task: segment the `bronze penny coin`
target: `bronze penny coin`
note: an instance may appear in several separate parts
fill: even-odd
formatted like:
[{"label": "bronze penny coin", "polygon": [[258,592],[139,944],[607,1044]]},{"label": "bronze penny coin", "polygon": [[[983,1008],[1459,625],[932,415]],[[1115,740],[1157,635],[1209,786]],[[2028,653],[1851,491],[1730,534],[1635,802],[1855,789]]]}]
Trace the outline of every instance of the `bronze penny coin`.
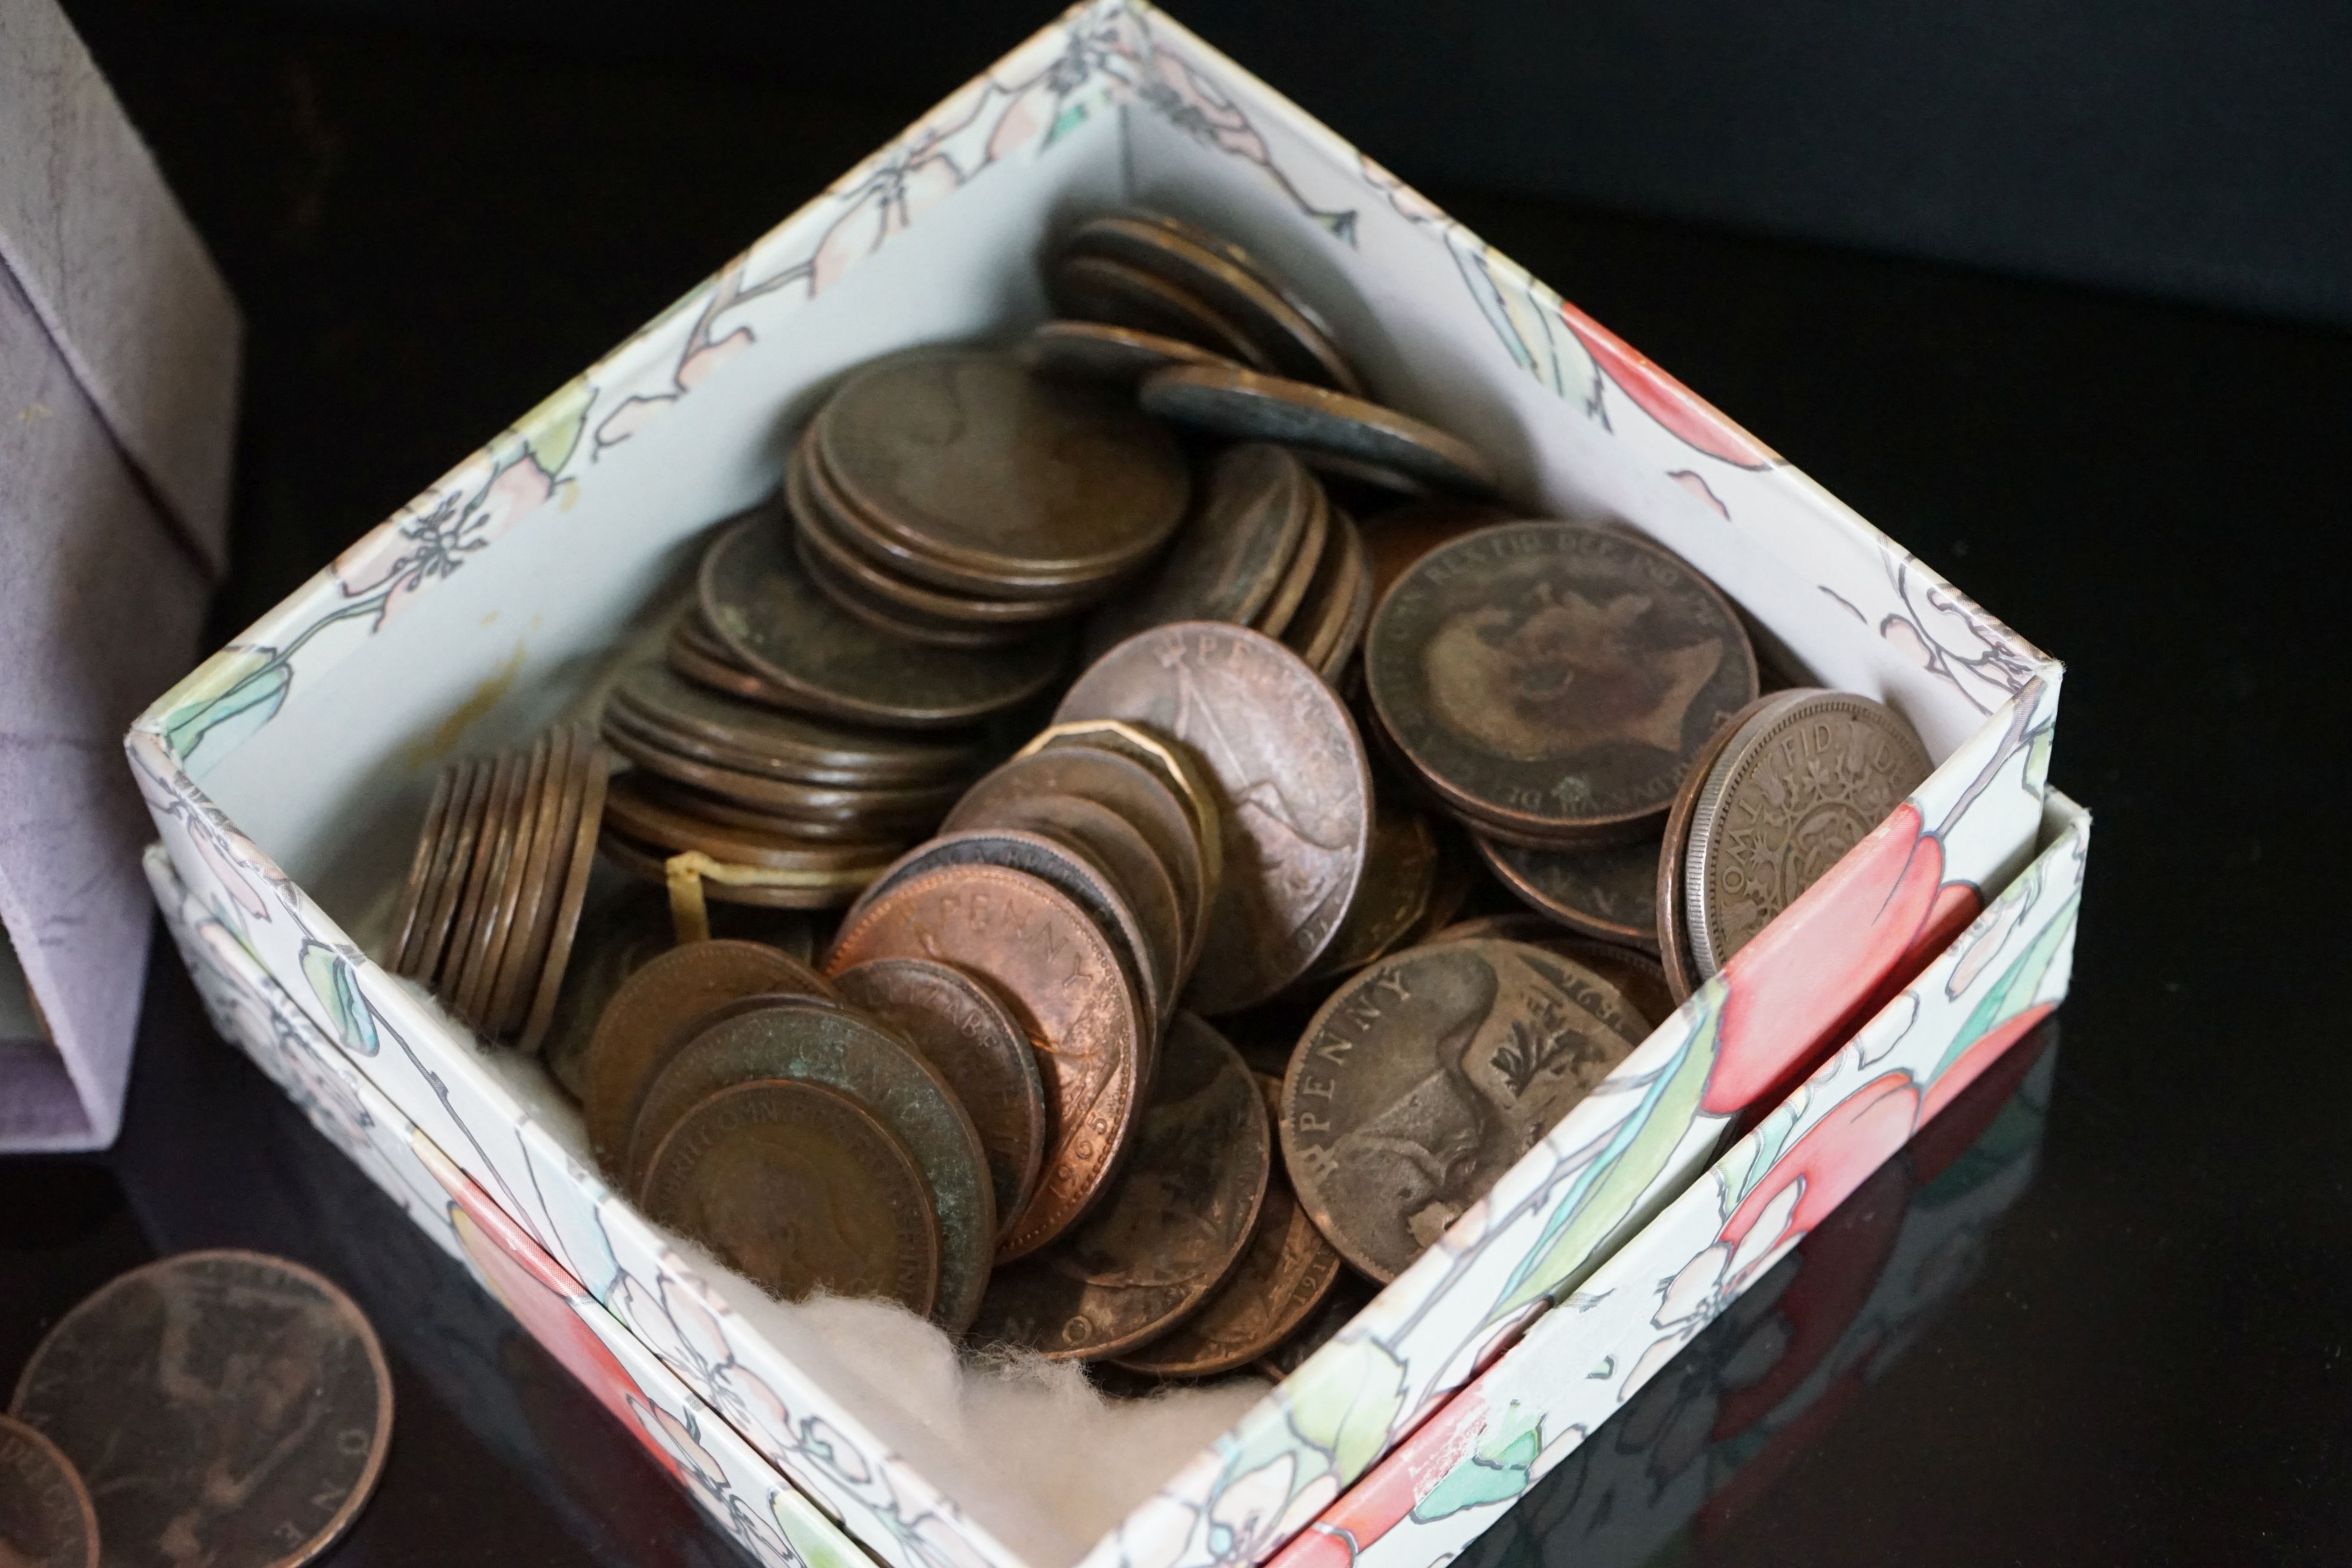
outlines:
[{"label": "bronze penny coin", "polygon": [[641,843],[673,853],[696,849],[723,862],[806,871],[876,870],[887,863],[895,852],[887,840],[821,841],[798,837],[785,823],[772,831],[713,822],[646,792],[635,773],[624,773],[611,782],[604,805],[605,824]]},{"label": "bronze penny coin", "polygon": [[[855,923],[867,905],[902,884],[951,866],[989,865],[1018,871],[1045,882],[1075,903],[1109,941],[1145,1017],[1157,1023],[1174,976],[1161,966],[1178,956],[1150,933],[1110,870],[1074,839],[1005,827],[971,827],[943,834],[916,847],[882,872],[844,919]],[[1153,1032],[1147,1031],[1146,1067]]]},{"label": "bronze penny coin", "polygon": [[1164,1016],[1183,984],[1187,931],[1175,884],[1150,844],[1128,820],[1109,808],[1078,795],[1050,793],[992,795],[967,808],[961,805],[941,826],[942,835],[992,827],[1033,833],[1071,844],[1108,872],[1137,917]]},{"label": "bronze penny coin", "polygon": [[903,831],[891,832],[855,819],[835,820],[782,815],[702,791],[638,767],[626,773],[635,796],[698,823],[719,825],[795,845],[829,846],[861,846],[888,843],[895,847],[906,837]]},{"label": "bronze penny coin", "polygon": [[1118,1364],[1135,1372],[1167,1377],[1201,1377],[1231,1371],[1275,1350],[1327,1300],[1346,1270],[1344,1262],[1297,1202],[1285,1179],[1277,1173],[1270,1182],[1255,1228],[1234,1273],[1199,1310],[1167,1334],[1117,1357]]},{"label": "bronze penny coin", "polygon": [[1000,1262],[1034,1250],[1069,1228],[1097,1200],[1131,1141],[1141,1103],[1148,1025],[1109,941],[1078,906],[1039,879],[1001,868],[973,865],[950,868],[902,884],[870,902],[839,934],[826,968],[832,974],[878,957],[922,956],[954,964],[981,977],[1008,1005],[1035,1048],[1052,1110],[1053,1142],[1034,1194],[997,1247]]},{"label": "bronze penny coin", "polygon": [[971,1119],[941,1072],[877,1022],[834,1005],[803,997],[746,998],[720,1010],[696,1028],[648,1083],[634,1115],[627,1158],[628,1191],[643,1194],[659,1145],[693,1107],[721,1089],[753,1080],[782,1079],[813,1084],[845,1095],[903,1142],[919,1169],[940,1224],[940,1289],[930,1319],[951,1336],[962,1333],[979,1307],[999,1229],[985,1152]]},{"label": "bronze penny coin", "polygon": [[226,1250],[183,1253],[121,1274],[72,1309],[37,1346],[19,1380],[9,1413],[49,1439],[79,1473],[93,1506],[107,1563],[268,1563],[288,1568],[316,1559],[348,1528],[368,1499],[382,1470],[391,1435],[394,1387],[374,1329],[341,1290],[308,1268],[258,1253]]},{"label": "bronze penny coin", "polygon": [[393,955],[390,965],[395,973],[405,973],[404,961],[413,945],[429,889],[436,854],[442,845],[445,820],[449,816],[455,787],[461,770],[454,765],[438,771],[395,912],[390,949]]},{"label": "bronze penny coin", "polygon": [[1684,885],[1685,855],[1697,801],[1723,752],[1748,721],[1772,707],[1782,693],[1771,693],[1758,698],[1721,725],[1695,756],[1666,817],[1656,871],[1657,941],[1661,964],[1676,1005],[1687,999],[1703,981],[1689,950],[1685,891]]},{"label": "bronze penny coin", "polygon": [[504,1034],[519,1029],[527,1016],[530,986],[535,984],[544,954],[538,950],[551,932],[561,894],[562,873],[568,868],[568,853],[558,857],[558,835],[574,760],[575,734],[570,728],[559,728],[544,738],[548,751],[528,839],[520,847],[512,879],[516,892],[507,939],[487,984],[485,1007],[492,1026]]},{"label": "bronze penny coin", "polygon": [[1171,433],[1136,410],[1131,402],[1098,389],[1034,375],[1010,353],[974,348],[941,348],[893,356],[852,374],[817,416],[814,437],[820,462],[850,510],[924,558],[997,584],[1039,588],[1115,576],[1148,560],[1177,528],[1186,507],[1188,483],[1181,451]]},{"label": "bronze penny coin", "polygon": [[1187,995],[1192,1008],[1211,1015],[1234,1011],[1274,995],[1306,973],[1332,941],[1361,877],[1372,816],[1370,777],[1362,742],[1342,702],[1309,667],[1277,642],[1249,629],[1214,623],[1181,623],[1144,632],[1114,648],[1079,678],[1055,711],[1056,721],[1117,718],[1170,736],[1192,749],[1214,781],[1227,862]]},{"label": "bronze penny coin", "polygon": [[0,1415],[0,1559],[16,1568],[96,1568],[100,1560],[99,1533],[92,1503],[75,1468],[55,1446],[35,1427]]},{"label": "bronze penny coin", "polygon": [[1253,1363],[1255,1370],[1276,1384],[1282,1384],[1372,1302],[1380,1288],[1351,1271],[1345,1271],[1318,1309],[1282,1342]]},{"label": "bronze penny coin", "polygon": [[1042,374],[1094,381],[1129,389],[1150,372],[1173,364],[1227,365],[1235,361],[1177,338],[1100,321],[1053,320],[1036,327],[1018,350],[1024,363]]},{"label": "bronze penny coin", "polygon": [[834,723],[739,700],[683,678],[664,663],[648,661],[632,668],[614,683],[611,703],[675,735],[696,738],[713,750],[709,759],[740,769],[815,783],[851,785],[915,784],[961,775],[981,759],[982,747],[965,737],[918,735]]},{"label": "bronze penny coin", "polygon": [[915,728],[965,726],[1034,698],[1054,681],[1065,663],[1066,638],[1051,635],[994,650],[950,650],[909,644],[845,615],[809,580],[773,519],[755,518],[722,535],[703,558],[698,587],[705,614],[731,653],[747,668],[792,697],[790,705],[855,721]]},{"label": "bronze penny coin", "polygon": [[625,737],[633,744],[682,762],[717,770],[722,780],[742,773],[803,788],[858,790],[942,787],[951,785],[951,778],[937,778],[910,782],[865,779],[815,780],[787,773],[768,765],[765,758],[743,755],[617,702],[608,703],[601,715],[601,730]]},{"label": "bronze penny coin", "polygon": [[1277,294],[1327,339],[1332,335],[1328,321],[1308,302],[1290,288],[1283,276],[1249,250],[1222,234],[1164,211],[1140,206],[1127,209],[1126,216],[1160,226],[1244,270],[1267,289]]},{"label": "bronze penny coin", "polygon": [[1180,424],[1234,440],[1266,440],[1378,465],[1447,489],[1477,493],[1492,491],[1499,481],[1493,467],[1475,447],[1428,423],[1358,397],[1290,379],[1247,371],[1184,366],[1152,373],[1140,384],[1138,395],[1144,409]]},{"label": "bronze penny coin", "polygon": [[1210,892],[1222,883],[1223,861],[1222,812],[1214,782],[1199,757],[1181,742],[1118,720],[1059,721],[1042,731],[1016,752],[1016,759],[1050,750],[1105,751],[1124,756],[1150,771],[1181,805],[1192,822]]},{"label": "bronze penny coin", "polygon": [[1321,488],[1310,480],[1308,486],[1308,508],[1299,539],[1270,595],[1249,624],[1268,637],[1282,637],[1295,618],[1328,552],[1334,514]]},{"label": "bronze penny coin", "polygon": [[446,952],[481,825],[488,816],[493,768],[486,760],[467,760],[451,765],[461,771],[450,809],[450,825],[445,827],[442,844],[436,847],[431,889],[422,924],[402,973],[430,986]]},{"label": "bronze penny coin", "polygon": [[[491,784],[483,820],[474,840],[473,852],[440,970],[432,982],[436,996],[454,1012],[459,981],[475,957],[486,904],[495,894],[490,875],[502,846],[510,840],[512,813],[528,769],[528,758],[523,752],[500,752],[492,763]],[[460,1014],[461,1020],[471,1026],[475,1021]]]},{"label": "bronze penny coin", "polygon": [[1357,527],[1345,512],[1335,507],[1329,509],[1329,536],[1295,619],[1286,629],[1281,639],[1320,674],[1337,667],[1353,648],[1350,626],[1360,635],[1362,625],[1355,619],[1369,571]]},{"label": "bronze penny coin", "polygon": [[890,1300],[920,1316],[933,1312],[941,1281],[941,1230],[918,1164],[903,1142],[849,1098],[814,1084],[761,1079],[721,1089],[689,1109],[665,1137],[651,1158],[643,1199],[649,1215],[712,1249],[723,1261],[782,1300],[795,1300],[818,1293]]},{"label": "bronze penny coin", "polygon": [[1776,695],[1770,706],[1744,722],[1714,763],[1694,803],[1682,872],[1685,921],[1696,972],[1708,977],[1883,821],[1933,769],[1914,727],[1885,704],[1854,693],[1801,689]]},{"label": "bronze penny coin", "polygon": [[1376,500],[1419,499],[1437,494],[1425,481],[1387,465],[1331,450],[1302,448],[1298,455],[1318,476],[1335,488],[1352,489]]},{"label": "bronze penny coin", "polygon": [[1471,839],[1479,856],[1503,884],[1529,906],[1579,931],[1604,940],[1654,949],[1657,940],[1656,892],[1660,846],[1647,837],[1592,848],[1539,849],[1493,840],[1474,833]]},{"label": "bronze penny coin", "polygon": [[606,1007],[622,985],[646,963],[675,946],[674,922],[667,895],[634,882],[614,885],[583,912],[581,926],[541,1052],[550,1072],[576,1102],[586,1100],[588,1050],[593,1035]]},{"label": "bronze penny coin", "polygon": [[[889,595],[879,594],[856,572],[845,569],[837,559],[825,556],[818,531],[805,527],[796,531],[793,542],[796,555],[811,581],[843,610],[873,627],[908,641],[941,648],[991,648],[1019,642],[1034,634],[1034,626],[1006,626],[940,617],[894,601]],[[1053,616],[1065,613],[1056,604],[1048,609]]]},{"label": "bronze penny coin", "polygon": [[1238,264],[1219,247],[1198,242],[1188,229],[1140,217],[1112,215],[1090,219],[1072,233],[1065,246],[1066,255],[1101,255],[1155,276],[1210,308],[1258,347],[1261,361],[1284,375],[1361,395],[1361,383],[1320,327],[1278,290],[1266,285],[1255,268]]},{"label": "bronze penny coin", "polygon": [[869,823],[879,828],[929,826],[956,799],[960,787],[955,780],[916,785],[863,786],[817,784],[704,763],[654,742],[624,714],[607,710],[602,733],[614,750],[639,767],[705,795],[716,795],[781,817],[837,823]]},{"label": "bronze penny coin", "polygon": [[627,1149],[635,1110],[646,1085],[688,1037],[694,1025],[724,1005],[754,995],[786,994],[839,1000],[833,985],[805,963],[770,945],[740,940],[712,940],[673,946],[643,958],[611,994],[586,1043],[583,1110],[591,1149],[606,1169],[617,1172]]},{"label": "bronze penny coin", "polygon": [[684,628],[701,620],[698,612],[680,617],[663,650],[666,662],[681,676],[709,689],[782,710],[806,711],[806,705],[790,691],[769,681],[740,664],[723,646],[715,652],[701,639],[688,636]]},{"label": "bronze penny coin", "polygon": [[1025,752],[989,773],[972,785],[941,825],[944,831],[988,823],[1002,810],[1023,810],[1019,803],[1038,795],[1068,796],[1090,801],[1118,815],[1143,837],[1172,884],[1180,919],[1180,973],[1189,973],[1205,929],[1213,889],[1195,821],[1176,784],[1132,755],[1098,746],[1052,745]]},{"label": "bronze penny coin", "polygon": [[1405,571],[1440,545],[1512,518],[1507,509],[1459,496],[1434,495],[1381,511],[1360,525],[1370,569],[1373,594],[1376,603]]},{"label": "bronze penny coin", "polygon": [[[1363,555],[1360,532],[1350,529],[1349,541],[1358,568],[1353,574],[1349,603],[1337,636],[1323,659],[1317,664],[1318,673],[1336,689],[1360,688],[1360,677],[1354,665],[1375,604],[1368,560]],[[1356,679],[1348,679],[1353,671]]]},{"label": "bronze penny coin", "polygon": [[1571,961],[1522,943],[1484,941],[1421,947],[1381,960],[1348,982],[1318,1010],[1294,1054],[1285,1088],[1282,1147],[1294,1188],[1318,1226],[1352,1265],[1383,1283],[1395,1278],[1567,1114],[1649,1030],[1617,990]]},{"label": "bronze penny coin", "polygon": [[1097,1208],[1051,1248],[1006,1266],[993,1279],[974,1328],[976,1340],[1033,1350],[1052,1360],[1095,1360],[1119,1354],[1152,1341],[1201,1310],[1239,1263],[1248,1245],[1269,1181],[1271,1136],[1254,1077],[1233,1047],[1200,1018],[1180,1012],[1171,1024],[1151,1103],[1144,1114],[1131,1155]]},{"label": "bronze penny coin", "polygon": [[1221,359],[1262,371],[1273,368],[1263,351],[1238,324],[1202,299],[1156,275],[1119,260],[1101,256],[1067,256],[1049,267],[1045,279],[1047,294],[1060,315],[1077,320],[1101,321],[1192,342],[1213,351]]},{"label": "bronze penny coin", "polygon": [[1440,859],[1438,841],[1428,819],[1419,812],[1382,802],[1376,809],[1363,874],[1338,933],[1305,979],[1309,983],[1337,979],[1379,959],[1402,943],[1423,921],[1436,883]]},{"label": "bronze penny coin", "polygon": [[1654,1028],[1673,1014],[1678,1005],[1667,984],[1664,969],[1652,954],[1616,943],[1564,931],[1546,917],[1529,911],[1477,918],[1449,924],[1423,939],[1426,944],[1480,940],[1514,941],[1543,948],[1577,962],[1615,987],[1645,1024]]},{"label": "bronze penny coin", "polygon": [[1247,443],[1226,448],[1211,462],[1194,511],[1147,581],[1097,609],[1086,627],[1085,652],[1089,660],[1125,637],[1154,626],[1186,620],[1220,620],[1249,625],[1263,612],[1284,581],[1288,564],[1298,552],[1313,511],[1312,481],[1299,463],[1281,448],[1260,443]]},{"label": "bronze penny coin", "polygon": [[1667,551],[1629,531],[1572,521],[1498,524],[1447,543],[1423,558],[1398,581],[1374,614],[1366,642],[1367,691],[1382,728],[1416,775],[1485,833],[1514,841],[1559,842],[1638,837],[1664,816],[1696,751],[1759,689],[1756,658],[1731,606],[1702,576]]},{"label": "bronze penny coin", "polygon": [[521,872],[526,865],[546,786],[551,741],[542,733],[530,746],[487,884],[478,937],[467,964],[458,978],[455,1006],[460,1016],[470,1019],[485,1033],[497,1033],[501,1020],[488,1007],[521,896]]},{"label": "bronze penny coin", "polygon": [[516,1044],[525,1052],[536,1052],[551,1016],[571,952],[594,859],[597,835],[609,779],[610,753],[592,735],[574,731],[572,773],[558,826],[559,846],[568,830],[571,839],[545,951]]},{"label": "bronze penny coin", "polygon": [[852,966],[833,978],[845,1001],[869,1013],[893,1029],[940,1071],[971,1118],[986,1154],[1001,1235],[1019,1215],[1041,1172],[1051,1125],[1043,1077],[1027,1037],[1003,1000],[978,978],[951,965],[920,958],[885,958]]}]

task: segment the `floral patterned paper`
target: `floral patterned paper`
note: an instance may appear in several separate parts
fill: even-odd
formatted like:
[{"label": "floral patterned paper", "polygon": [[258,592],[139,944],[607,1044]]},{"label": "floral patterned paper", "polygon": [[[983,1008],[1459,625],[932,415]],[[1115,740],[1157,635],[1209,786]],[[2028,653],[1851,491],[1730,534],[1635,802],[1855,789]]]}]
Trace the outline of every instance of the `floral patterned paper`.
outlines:
[{"label": "floral patterned paper", "polygon": [[[1413,302],[1569,451],[1605,453],[1634,520],[1714,548],[1699,529],[1727,528],[1804,591],[1786,610],[1842,647],[1868,647],[1964,740],[1907,804],[1663,1027],[1344,1334],[1093,1550],[1093,1568],[1262,1562],[1318,1514],[1647,1225],[1713,1160],[1728,1132],[1807,1075],[1844,1032],[1897,994],[2019,871],[2042,811],[2061,669],[1726,418],[1363,156],[1159,13],[1129,0],[1088,0],[992,68],[369,535],[142,715],[128,742],[131,764],[195,911],[191,967],[226,959],[269,977],[329,1050],[280,1053],[270,1070],[360,1157],[389,1166],[454,1251],[543,1259],[566,1317],[615,1329],[790,1485],[895,1568],[1017,1568],[1018,1557],[727,1305],[729,1295],[613,1193],[445,1021],[369,959],[199,783],[269,725],[315,724],[328,673],[372,638],[402,639],[412,607],[490,552],[562,550],[536,523],[632,460],[633,442],[737,364],[793,353],[793,316],[834,304],[833,286],[945,206],[1012,182],[1055,179],[1055,151],[1080,133],[1162,137],[1362,281],[1446,279]],[[338,1093],[363,1085],[446,1170],[352,1120]],[[578,1342],[585,1378],[609,1376]]]}]

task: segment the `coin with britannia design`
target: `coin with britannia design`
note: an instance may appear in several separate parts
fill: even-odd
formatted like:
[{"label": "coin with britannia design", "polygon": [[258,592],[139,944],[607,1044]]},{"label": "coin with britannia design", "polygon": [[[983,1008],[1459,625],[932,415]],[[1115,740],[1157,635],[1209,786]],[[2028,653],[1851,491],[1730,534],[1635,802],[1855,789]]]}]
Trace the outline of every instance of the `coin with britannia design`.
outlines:
[{"label": "coin with britannia design", "polygon": [[261,1254],[227,1250],[183,1253],[120,1276],[70,1310],[37,1347],[17,1384],[10,1414],[43,1434],[74,1465],[90,1496],[108,1563],[175,1565],[196,1563],[299,1565],[322,1553],[354,1521],[381,1475],[391,1436],[394,1389],[375,1331],[343,1292],[309,1268]]}]

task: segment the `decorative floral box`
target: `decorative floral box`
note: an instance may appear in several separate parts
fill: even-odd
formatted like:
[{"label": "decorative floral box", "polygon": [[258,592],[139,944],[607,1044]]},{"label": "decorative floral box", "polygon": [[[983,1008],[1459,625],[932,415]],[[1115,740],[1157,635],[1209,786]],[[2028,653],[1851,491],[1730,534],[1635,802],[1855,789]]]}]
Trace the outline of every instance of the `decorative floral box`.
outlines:
[{"label": "decorative floral box", "polygon": [[[1066,14],[445,478],[152,707],[128,742],[171,864],[153,868],[194,957],[268,1004],[222,1008],[232,1036],[324,1104],[330,1079],[370,1120],[327,1112],[324,1124],[432,1226],[455,1230],[531,1331],[598,1384],[676,1468],[678,1451],[628,1401],[685,1424],[725,1477],[695,1495],[755,1552],[815,1560],[852,1537],[894,1568],[1180,1568],[1266,1560],[1320,1519],[1307,1543],[1421,1552],[1381,1503],[1494,1435],[1479,1412],[1507,1409],[1553,1465],[1685,1335],[1738,1295],[1879,1157],[1903,1144],[2063,992],[2087,821],[2044,785],[2061,668],[1645,360],[1165,16],[1133,3],[1089,3]],[[1094,1541],[1068,1539],[992,1495],[951,1495],[938,1436],[789,1332],[745,1281],[695,1261],[594,1173],[576,1113],[533,1063],[478,1047],[384,972],[350,933],[382,917],[442,757],[520,737],[587,700],[623,640],[673,605],[700,531],[777,484],[791,428],[835,373],[908,342],[1005,333],[1045,313],[1034,261],[1045,237],[1078,213],[1148,201],[1233,234],[1296,280],[1386,398],[1482,442],[1528,510],[1623,520],[1677,549],[1738,599],[1780,661],[1890,702],[1916,723],[1939,766],[1913,797],[1675,1016],[1346,1330],[1213,1445]],[[1452,1549],[1498,1510],[1446,1512],[1428,1552]]]}]

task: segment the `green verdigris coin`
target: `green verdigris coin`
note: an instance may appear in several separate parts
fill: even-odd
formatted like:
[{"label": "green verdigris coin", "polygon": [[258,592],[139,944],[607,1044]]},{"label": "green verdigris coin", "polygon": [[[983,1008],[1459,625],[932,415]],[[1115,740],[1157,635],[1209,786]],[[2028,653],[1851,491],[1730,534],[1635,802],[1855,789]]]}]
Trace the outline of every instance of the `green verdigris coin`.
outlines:
[{"label": "green verdigris coin", "polygon": [[669,1060],[646,1090],[634,1120],[627,1157],[628,1190],[641,1192],[659,1143],[689,1110],[721,1089],[761,1079],[786,1079],[834,1089],[866,1110],[911,1152],[930,1191],[940,1229],[940,1279],[932,1321],[951,1336],[962,1333],[977,1312],[996,1245],[998,1225],[987,1154],[973,1122],[940,1072],[882,1026],[855,1014],[807,998],[754,997],[714,1011]]},{"label": "green verdigris coin", "polygon": [[743,665],[805,708],[832,717],[890,727],[945,727],[967,724],[1018,705],[1044,690],[1063,668],[1068,640],[1057,633],[992,649],[950,649],[915,644],[877,628],[840,609],[805,574],[779,520],[761,514],[736,525],[713,543],[702,561],[698,586],[701,606],[713,630]]}]

